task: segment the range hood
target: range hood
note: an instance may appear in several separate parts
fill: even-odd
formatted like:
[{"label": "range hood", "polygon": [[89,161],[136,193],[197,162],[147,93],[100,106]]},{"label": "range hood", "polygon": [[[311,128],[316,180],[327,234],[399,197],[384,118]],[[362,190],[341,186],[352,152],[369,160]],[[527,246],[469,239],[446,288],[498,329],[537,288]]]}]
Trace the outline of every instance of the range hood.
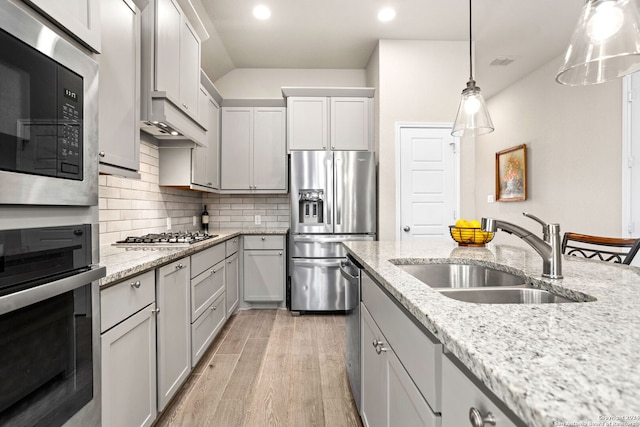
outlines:
[{"label": "range hood", "polygon": [[173,146],[179,141],[184,141],[184,143],[205,146],[206,144],[206,129],[179,108],[167,97],[165,92],[155,91],[148,90],[146,96],[143,88],[143,98],[141,108],[141,116],[143,119],[141,123],[141,130],[150,134],[158,140],[160,146],[164,142],[171,141]]}]

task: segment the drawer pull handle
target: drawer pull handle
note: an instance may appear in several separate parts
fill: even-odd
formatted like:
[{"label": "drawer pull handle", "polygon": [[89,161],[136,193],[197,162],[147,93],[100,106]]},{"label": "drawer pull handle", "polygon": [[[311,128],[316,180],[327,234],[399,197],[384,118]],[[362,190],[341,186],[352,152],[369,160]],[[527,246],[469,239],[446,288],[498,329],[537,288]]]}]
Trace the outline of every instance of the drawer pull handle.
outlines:
[{"label": "drawer pull handle", "polygon": [[154,309],[151,310],[152,313],[157,315],[160,311],[160,309],[158,308]]},{"label": "drawer pull handle", "polygon": [[479,410],[472,406],[469,411],[469,418],[472,427],[496,426],[496,420],[491,412],[487,412],[487,416],[483,417]]},{"label": "drawer pull handle", "polygon": [[138,279],[138,281],[130,283],[130,285],[132,288],[136,288],[136,289],[140,288],[141,284],[141,283]]}]

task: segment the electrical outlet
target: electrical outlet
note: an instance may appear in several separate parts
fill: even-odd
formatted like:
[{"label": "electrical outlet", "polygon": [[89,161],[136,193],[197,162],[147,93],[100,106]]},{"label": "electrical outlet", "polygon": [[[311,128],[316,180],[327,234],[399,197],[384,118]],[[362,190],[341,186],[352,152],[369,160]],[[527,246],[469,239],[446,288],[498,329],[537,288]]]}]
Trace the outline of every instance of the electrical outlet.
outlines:
[{"label": "electrical outlet", "polygon": [[192,225],[195,226],[197,225],[197,218],[198,217],[194,216],[192,218]]},{"label": "electrical outlet", "polygon": [[494,195],[488,195],[487,198],[487,203],[494,203]]},{"label": "electrical outlet", "polygon": [[261,223],[261,215],[255,215],[254,217],[254,221],[256,225],[262,224]]},{"label": "electrical outlet", "polygon": [[171,230],[172,226],[171,217],[167,217],[166,222],[167,230]]}]

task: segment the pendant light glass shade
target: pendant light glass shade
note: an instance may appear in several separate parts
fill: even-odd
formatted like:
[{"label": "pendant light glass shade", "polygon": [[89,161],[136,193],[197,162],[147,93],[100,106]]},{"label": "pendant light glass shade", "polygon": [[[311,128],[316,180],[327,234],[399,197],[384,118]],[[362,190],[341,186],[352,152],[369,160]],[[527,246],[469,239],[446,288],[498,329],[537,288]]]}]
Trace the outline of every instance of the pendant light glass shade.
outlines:
[{"label": "pendant light glass shade", "polygon": [[472,17],[471,0],[469,0],[469,52],[470,76],[465,89],[462,91],[461,98],[451,135],[456,137],[482,135],[494,131],[494,127],[483,98],[480,89],[473,78],[472,45]]},{"label": "pendant light glass shade", "polygon": [[462,92],[461,99],[452,131],[452,135],[457,137],[473,135],[480,135],[489,133],[494,131],[494,126],[490,117],[479,87],[475,86],[475,81],[471,79],[467,82],[467,86]]},{"label": "pendant light glass shade", "polygon": [[577,26],[573,35],[563,63],[556,77],[558,83],[572,86],[602,83],[640,70],[640,13],[638,0],[586,0]]}]

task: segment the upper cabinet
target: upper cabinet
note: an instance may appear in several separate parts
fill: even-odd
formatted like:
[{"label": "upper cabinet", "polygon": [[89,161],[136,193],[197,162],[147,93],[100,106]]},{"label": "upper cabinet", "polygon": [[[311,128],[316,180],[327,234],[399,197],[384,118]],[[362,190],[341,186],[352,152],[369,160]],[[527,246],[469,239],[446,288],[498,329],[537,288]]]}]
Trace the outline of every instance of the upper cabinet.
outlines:
[{"label": "upper cabinet", "polygon": [[373,104],[372,100],[373,88],[282,88],[283,93],[287,98],[287,128],[288,150],[354,150],[367,151],[372,150],[373,142]]},{"label": "upper cabinet", "polygon": [[87,47],[97,53],[101,53],[101,31],[100,14],[101,0],[23,0],[27,3],[30,4]]},{"label": "upper cabinet", "polygon": [[242,193],[285,193],[287,189],[286,122],[286,111],[284,107],[271,106],[253,107],[222,107],[221,136],[221,190],[225,190]]},{"label": "upper cabinet", "polygon": [[143,31],[142,42],[142,129],[156,137],[160,141],[190,141],[197,145],[206,146],[206,128],[201,121],[202,115],[199,111],[201,44],[208,36],[190,1],[168,0],[152,0],[144,12],[142,22]]},{"label": "upper cabinet", "polygon": [[100,64],[99,95],[99,146],[100,172],[110,173],[132,177],[138,177],[139,162],[140,108],[140,30],[141,12],[131,0],[100,0],[102,39],[102,54],[98,58]]}]

